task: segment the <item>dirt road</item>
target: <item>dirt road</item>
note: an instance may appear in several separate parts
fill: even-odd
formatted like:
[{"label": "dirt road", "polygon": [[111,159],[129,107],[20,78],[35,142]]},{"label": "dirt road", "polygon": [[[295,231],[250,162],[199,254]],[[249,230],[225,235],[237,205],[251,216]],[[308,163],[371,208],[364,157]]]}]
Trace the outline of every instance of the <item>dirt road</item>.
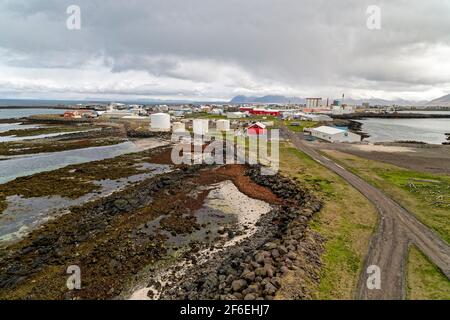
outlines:
[{"label": "dirt road", "polygon": [[[415,244],[450,280],[450,246],[427,227],[420,222],[406,210],[381,191],[333,161],[314,150],[297,134],[291,132],[284,127],[282,132],[290,138],[295,147],[343,178],[374,204],[378,211],[380,216],[379,228],[372,238],[368,254],[365,261],[365,265],[359,279],[356,299],[405,299],[405,266],[409,243]],[[368,289],[367,282],[370,275],[366,271],[368,267],[373,265],[379,267],[381,272],[381,289]]]}]

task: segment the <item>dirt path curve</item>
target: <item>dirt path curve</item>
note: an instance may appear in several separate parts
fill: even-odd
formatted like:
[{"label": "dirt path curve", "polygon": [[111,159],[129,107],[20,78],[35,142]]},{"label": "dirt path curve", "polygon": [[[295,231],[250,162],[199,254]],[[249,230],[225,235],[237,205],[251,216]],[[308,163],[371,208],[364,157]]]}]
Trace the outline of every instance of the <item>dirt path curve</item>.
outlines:
[{"label": "dirt path curve", "polygon": [[[377,207],[380,217],[379,228],[371,239],[369,251],[365,261],[365,265],[359,279],[356,299],[405,299],[405,265],[408,252],[408,245],[413,242],[450,280],[450,246],[431,230],[420,222],[411,214],[381,191],[333,161],[319,153],[304,142],[299,135],[291,132],[287,128],[282,127],[283,134],[290,138],[295,147],[340,176],[360,192]],[[366,272],[367,268],[372,265],[379,266],[381,273],[381,289],[368,289],[367,282],[369,276]]]}]

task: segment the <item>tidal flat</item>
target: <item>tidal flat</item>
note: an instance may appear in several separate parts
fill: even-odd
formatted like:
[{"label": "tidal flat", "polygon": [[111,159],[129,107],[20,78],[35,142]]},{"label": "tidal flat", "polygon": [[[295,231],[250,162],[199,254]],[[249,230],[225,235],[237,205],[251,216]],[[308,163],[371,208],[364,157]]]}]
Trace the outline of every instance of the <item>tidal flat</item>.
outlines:
[{"label": "tidal flat", "polygon": [[[291,271],[305,268],[309,283],[317,282],[320,265],[319,254],[323,240],[308,228],[308,221],[321,207],[321,202],[305,186],[280,175],[271,177],[261,176],[260,168],[243,165],[174,165],[171,160],[172,146],[167,137],[111,125],[98,125],[74,134],[69,129],[58,136],[11,143],[0,144],[3,158],[0,165],[11,170],[17,167],[22,172],[15,174],[4,170],[9,176],[0,186],[0,298],[7,299],[127,299],[131,298],[160,299],[273,299],[281,288],[283,280]],[[69,290],[66,285],[67,269],[71,265],[80,266],[83,275],[82,290]],[[303,286],[294,293],[303,298],[312,297],[309,289]],[[119,153],[102,152],[119,148]],[[27,171],[27,162],[35,171]]]}]

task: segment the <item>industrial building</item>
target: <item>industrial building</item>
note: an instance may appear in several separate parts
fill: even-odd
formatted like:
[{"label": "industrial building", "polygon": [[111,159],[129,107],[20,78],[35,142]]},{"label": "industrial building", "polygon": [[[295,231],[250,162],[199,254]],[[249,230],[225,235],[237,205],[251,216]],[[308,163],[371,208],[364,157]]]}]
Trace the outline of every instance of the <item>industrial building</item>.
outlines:
[{"label": "industrial building", "polygon": [[306,98],[306,108],[317,108],[322,106],[322,98]]},{"label": "industrial building", "polygon": [[355,112],[355,108],[354,106],[346,105],[333,105],[332,108],[332,113],[333,115],[350,114]]},{"label": "industrial building", "polygon": [[334,120],[329,116],[324,114],[303,114],[298,117],[302,120],[308,121],[325,122],[329,122]]},{"label": "industrial building", "polygon": [[361,141],[361,136],[357,134],[347,131],[349,130],[340,129],[335,127],[325,126],[321,126],[317,128],[310,128],[306,131],[310,132],[311,136],[316,137],[316,138],[330,142],[342,142],[355,143]]},{"label": "industrial building", "polygon": [[150,118],[151,120],[150,125],[150,129],[153,131],[170,131],[171,129],[170,115],[166,113],[154,113],[156,114],[151,114]]},{"label": "industrial building", "polygon": [[240,107],[240,111],[243,112],[245,112],[251,115],[255,115],[272,116],[279,116],[280,114],[280,110],[270,109],[259,108],[247,107]]}]

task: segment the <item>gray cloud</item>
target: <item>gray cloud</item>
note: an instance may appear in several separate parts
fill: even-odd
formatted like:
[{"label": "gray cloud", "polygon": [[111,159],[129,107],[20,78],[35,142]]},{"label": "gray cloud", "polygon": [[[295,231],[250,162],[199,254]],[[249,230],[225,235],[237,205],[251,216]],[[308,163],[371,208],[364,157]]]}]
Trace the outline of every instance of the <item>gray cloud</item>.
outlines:
[{"label": "gray cloud", "polygon": [[[260,94],[271,93],[337,95],[344,90],[356,95],[410,96],[419,99],[446,92],[450,83],[450,63],[447,55],[450,51],[450,2],[443,0],[392,0],[388,1],[366,0],[310,0],[306,1],[290,0],[187,0],[150,1],[146,0],[82,0],[74,1],[48,0],[44,1],[0,0],[0,74],[0,80],[11,86],[19,86],[24,90],[57,92],[68,89],[67,94],[92,91],[88,94],[115,92],[125,95],[181,95],[211,98],[226,98],[239,93]],[[82,28],[79,32],[65,29],[66,9],[69,4],[77,4],[81,7]],[[382,30],[372,32],[366,28],[366,7],[373,4],[382,8]],[[52,68],[53,72],[41,72]]]}]

